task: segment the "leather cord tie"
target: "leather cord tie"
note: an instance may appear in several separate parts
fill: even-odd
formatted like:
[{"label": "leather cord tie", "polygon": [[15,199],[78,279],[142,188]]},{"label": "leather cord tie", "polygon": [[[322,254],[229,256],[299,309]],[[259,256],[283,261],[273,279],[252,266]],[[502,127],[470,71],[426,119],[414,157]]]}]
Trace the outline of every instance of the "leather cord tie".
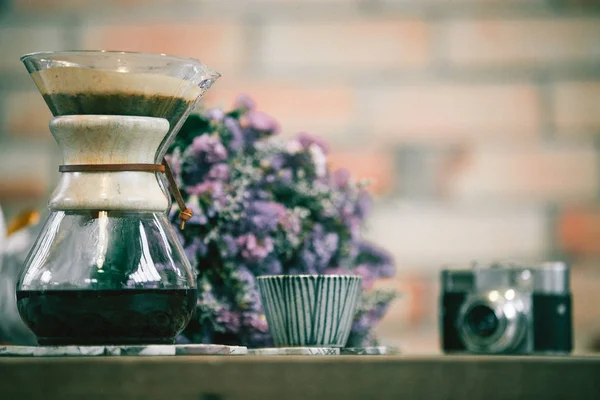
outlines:
[{"label": "leather cord tie", "polygon": [[180,209],[179,218],[181,222],[180,229],[184,230],[185,222],[192,218],[193,214],[192,210],[187,207],[176,182],[171,169],[167,161],[163,158],[162,164],[89,164],[63,165],[59,166],[59,172],[122,172],[126,171],[143,172],[160,172],[165,173],[169,186],[170,191],[177,203]]}]

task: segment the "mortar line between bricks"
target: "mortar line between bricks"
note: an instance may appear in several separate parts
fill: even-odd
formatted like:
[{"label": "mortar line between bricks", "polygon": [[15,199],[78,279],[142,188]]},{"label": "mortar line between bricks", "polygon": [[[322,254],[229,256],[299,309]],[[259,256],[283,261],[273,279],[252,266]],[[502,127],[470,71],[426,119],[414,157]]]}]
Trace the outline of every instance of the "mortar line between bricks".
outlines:
[{"label": "mortar line between bricks", "polygon": [[78,14],[70,12],[67,16],[69,21],[66,23],[62,32],[63,40],[65,44],[66,48],[73,49],[83,49],[83,42],[82,38],[83,34],[83,27],[85,26],[82,21],[82,18]]},{"label": "mortar line between bricks", "polygon": [[430,33],[430,41],[431,63],[428,69],[431,70],[434,75],[440,76],[444,76],[451,68],[448,60],[445,56],[446,50],[448,47],[448,42],[447,35],[443,34],[448,30],[447,21],[443,18],[432,16],[428,16],[425,20]]},{"label": "mortar line between bricks", "polygon": [[352,115],[350,122],[350,127],[344,132],[344,141],[347,143],[352,143],[355,145],[363,145],[364,138],[361,136],[360,132],[369,132],[369,119],[364,117],[363,112],[364,108],[361,103],[360,99],[359,90],[354,86],[349,83],[350,91],[350,95],[352,98],[352,104],[353,104],[351,113]]},{"label": "mortar line between bricks", "polygon": [[[388,17],[422,17],[474,19],[501,19],[518,18],[525,19],[548,18],[600,18],[600,7],[558,7],[547,4],[520,4],[517,8],[514,4],[482,5],[478,1],[444,4],[437,2],[403,2],[397,3],[379,0],[371,2],[360,0],[351,6],[335,4],[317,5],[307,5],[299,1],[275,5],[263,2],[234,9],[233,13],[225,6],[210,6],[196,2],[184,2],[180,4],[151,4],[141,8],[129,7],[117,10],[128,12],[135,10],[137,15],[142,19],[159,14],[164,14],[184,20],[191,15],[199,15],[204,18],[221,17],[225,14],[243,17],[249,13],[270,11],[270,20],[279,21],[299,20],[303,21],[326,20],[333,16],[348,17],[353,16]],[[12,23],[19,24],[30,19],[32,13],[25,10],[13,9],[7,7],[6,14]],[[105,7],[94,6],[91,10],[97,18],[105,18],[113,16],[118,13]],[[61,10],[36,13],[48,18],[62,17]],[[84,16],[90,9],[72,10],[73,15]]]},{"label": "mortar line between bricks", "polygon": [[600,18],[600,8],[569,7],[558,10],[547,4],[528,4],[522,3],[517,6],[513,4],[500,4],[483,6],[479,1],[464,2],[460,4],[450,1],[446,5],[439,2],[411,3],[395,3],[383,1],[379,10],[382,15],[397,16],[416,14],[452,19],[481,19],[502,20],[518,18],[524,19],[586,18]]},{"label": "mortar line between bricks", "polygon": [[[359,81],[364,85],[372,85],[383,84],[387,85],[402,84],[412,84],[424,82],[436,83],[479,84],[531,84],[539,75],[542,67],[534,68],[506,70],[491,68],[451,68],[432,65],[423,68],[414,70],[409,69],[401,70],[391,68],[377,71],[365,70],[349,71],[343,75],[343,81]],[[260,77],[267,77],[285,79],[293,78],[299,75],[311,77],[311,81],[315,83],[330,83],[332,74],[336,71],[334,67],[326,67],[315,69],[289,67],[284,71],[275,71],[267,75],[262,71],[258,71]],[[572,80],[600,80],[600,69],[593,69],[591,65],[585,68],[577,67],[556,69],[546,66],[545,74],[549,81]],[[337,79],[342,79],[338,75]]]},{"label": "mortar line between bricks", "polygon": [[360,14],[368,16],[376,16],[380,14],[383,4],[382,0],[357,0],[357,8]]},{"label": "mortar line between bricks", "polygon": [[260,56],[262,53],[264,40],[263,39],[265,34],[264,29],[264,19],[255,13],[249,13],[241,19],[243,38],[243,53],[242,62],[241,75],[257,76],[261,76],[263,72],[261,69]]},{"label": "mortar line between bricks", "polygon": [[540,136],[543,141],[552,141],[557,139],[556,130],[553,117],[554,115],[552,83],[550,81],[545,75],[540,75],[533,79],[533,82],[537,90],[537,94],[539,106],[540,127]]},{"label": "mortar line between bricks", "polygon": [[596,169],[597,173],[596,180],[597,185],[596,200],[600,199],[600,137],[596,136],[595,136],[593,140],[593,144],[596,155]]},{"label": "mortar line between bricks", "polygon": [[0,89],[0,140],[1,140],[8,136],[7,122],[7,118],[5,118],[6,112],[6,98],[8,95],[7,91],[5,90]]}]

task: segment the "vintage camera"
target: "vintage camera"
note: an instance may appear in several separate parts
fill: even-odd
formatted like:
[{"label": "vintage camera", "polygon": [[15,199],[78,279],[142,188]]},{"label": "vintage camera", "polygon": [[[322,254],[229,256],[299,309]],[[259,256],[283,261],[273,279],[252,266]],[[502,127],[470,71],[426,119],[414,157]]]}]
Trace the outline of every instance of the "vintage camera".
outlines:
[{"label": "vintage camera", "polygon": [[569,288],[569,268],[565,263],[555,262],[531,266],[527,266],[510,263],[497,263],[488,267],[459,270],[446,269],[441,272],[441,292],[440,327],[442,350],[447,353],[524,354],[565,354],[572,351],[571,295]]}]

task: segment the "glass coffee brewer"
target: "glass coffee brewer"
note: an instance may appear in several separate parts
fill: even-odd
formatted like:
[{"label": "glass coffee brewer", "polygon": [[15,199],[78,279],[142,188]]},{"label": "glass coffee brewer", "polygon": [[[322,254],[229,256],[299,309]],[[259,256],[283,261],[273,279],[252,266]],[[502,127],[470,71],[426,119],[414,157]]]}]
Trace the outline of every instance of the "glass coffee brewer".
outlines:
[{"label": "glass coffee brewer", "polygon": [[[37,53],[23,56],[22,60],[54,116],[49,127],[62,151],[64,163],[60,168],[61,178],[49,202],[51,213],[30,252],[17,286],[17,305],[21,317],[34,333],[40,345],[145,344],[171,344],[189,321],[196,305],[197,293],[194,274],[167,216],[171,204],[168,186],[178,195],[175,182],[167,182],[163,173],[169,166],[163,160],[164,154],[186,117],[219,75],[197,60],[153,54],[97,51]],[[191,216],[179,197],[182,223]]]}]

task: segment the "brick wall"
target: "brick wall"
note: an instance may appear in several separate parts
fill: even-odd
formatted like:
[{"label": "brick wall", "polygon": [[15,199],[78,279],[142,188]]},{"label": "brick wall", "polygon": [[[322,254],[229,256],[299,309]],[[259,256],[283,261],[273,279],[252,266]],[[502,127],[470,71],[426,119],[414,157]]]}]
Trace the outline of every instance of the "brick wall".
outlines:
[{"label": "brick wall", "polygon": [[379,329],[385,340],[413,351],[436,351],[437,271],[442,263],[463,264],[474,258],[485,260],[505,257],[532,260],[556,257],[573,262],[578,349],[586,351],[594,336],[600,336],[600,200],[600,171],[598,137],[600,126],[600,1],[594,0],[244,0],[104,0],[6,0],[0,3],[0,201],[10,214],[23,207],[42,204],[54,182],[59,156],[47,130],[49,113],[17,58],[25,52],[54,49],[97,48],[172,53],[200,58],[223,74],[223,78],[206,97],[206,105],[228,105],[239,91],[256,97],[262,109],[278,116],[287,135],[302,130],[322,135],[333,143],[332,164],[349,166],[359,177],[372,176],[378,201],[367,236],[391,249],[398,261],[398,279],[381,284],[399,288],[404,293]]}]

